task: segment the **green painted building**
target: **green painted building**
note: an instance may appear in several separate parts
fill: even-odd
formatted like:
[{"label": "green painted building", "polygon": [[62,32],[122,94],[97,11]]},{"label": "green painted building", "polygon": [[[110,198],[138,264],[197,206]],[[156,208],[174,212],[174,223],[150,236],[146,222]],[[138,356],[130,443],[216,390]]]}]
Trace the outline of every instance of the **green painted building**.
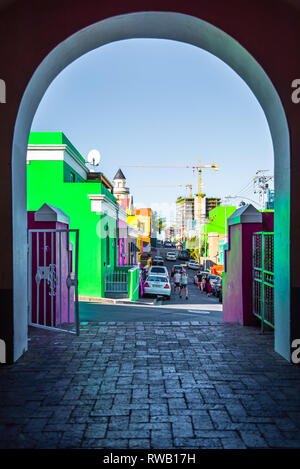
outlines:
[{"label": "green painted building", "polygon": [[113,271],[117,264],[117,219],[123,217],[126,223],[126,213],[119,206],[111,191],[112,186],[102,173],[91,173],[85,164],[83,157],[62,132],[32,132],[29,137],[27,157],[27,211],[36,211],[45,203],[59,208],[70,217],[70,229],[79,229],[79,295],[87,297],[104,297],[104,277],[106,272]]},{"label": "green painted building", "polygon": [[221,235],[223,234],[226,235],[227,233],[227,221],[230,216],[236,211],[236,206],[218,206],[213,209],[209,211],[209,223],[202,225],[201,231],[203,235],[211,233],[217,233]]}]

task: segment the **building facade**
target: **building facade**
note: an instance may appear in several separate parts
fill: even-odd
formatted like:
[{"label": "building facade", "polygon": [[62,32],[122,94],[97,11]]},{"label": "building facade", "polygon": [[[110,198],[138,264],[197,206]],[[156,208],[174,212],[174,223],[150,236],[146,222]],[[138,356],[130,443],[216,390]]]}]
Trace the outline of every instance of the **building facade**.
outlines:
[{"label": "building facade", "polygon": [[105,297],[105,273],[115,270],[122,258],[122,264],[127,261],[127,250],[118,253],[118,229],[126,220],[127,216],[125,211],[121,208],[112,192],[113,186],[102,173],[91,173],[85,164],[84,158],[62,132],[31,132],[29,138],[27,157],[27,211],[36,211],[45,203],[58,207],[70,217],[70,228],[80,229],[79,248],[79,297]]},{"label": "building facade", "polygon": [[190,224],[194,219],[194,198],[187,198],[179,197],[176,201],[176,218],[177,232],[177,236],[182,239],[186,236],[186,232],[189,230]]}]

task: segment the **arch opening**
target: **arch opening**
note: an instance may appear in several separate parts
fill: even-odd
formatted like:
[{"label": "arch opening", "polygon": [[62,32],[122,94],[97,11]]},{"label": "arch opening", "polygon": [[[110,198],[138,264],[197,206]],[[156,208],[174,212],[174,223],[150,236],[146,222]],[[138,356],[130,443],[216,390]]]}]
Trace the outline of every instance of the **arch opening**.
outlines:
[{"label": "arch opening", "polygon": [[285,294],[290,284],[289,252],[290,188],[289,174],[290,162],[289,135],[285,113],[279,97],[271,81],[259,64],[238,42],[216,27],[195,17],[178,13],[160,12],[141,12],[113,17],[94,24],[76,33],[57,46],[44,60],[36,70],[23,96],[15,126],[12,161],[13,193],[13,238],[14,260],[14,355],[16,360],[22,353],[27,340],[27,314],[25,298],[27,297],[26,267],[27,263],[26,200],[26,158],[27,142],[31,124],[37,108],[46,90],[55,77],[70,63],[84,54],[105,44],[123,39],[138,38],[150,38],[169,39],[192,44],[211,53],[229,65],[248,85],[253,92],[263,109],[267,119],[273,143],[275,162],[274,166],[275,188],[275,350],[287,359],[290,360],[290,320],[289,316],[290,306]]}]

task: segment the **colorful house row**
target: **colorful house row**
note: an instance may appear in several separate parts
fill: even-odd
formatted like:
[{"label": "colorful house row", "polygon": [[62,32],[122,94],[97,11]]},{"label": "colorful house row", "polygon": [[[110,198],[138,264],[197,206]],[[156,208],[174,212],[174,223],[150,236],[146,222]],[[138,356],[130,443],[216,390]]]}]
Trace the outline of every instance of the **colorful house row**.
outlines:
[{"label": "colorful house row", "polygon": [[155,222],[153,213],[151,208],[134,208],[133,201],[133,197],[130,193],[130,189],[126,185],[126,178],[122,170],[120,168],[113,179],[114,183],[113,193],[122,209],[126,211],[127,215],[127,223],[136,229],[137,239],[138,256],[137,260],[140,261],[142,254],[148,254],[151,252],[152,248],[156,246],[156,242],[158,229]]},{"label": "colorful house row", "polygon": [[137,263],[137,229],[127,223],[127,213],[117,201],[113,193],[113,186],[102,172],[91,172],[85,164],[85,160],[79,152],[62,132],[31,132],[29,138],[27,156],[27,209],[31,212],[37,211],[45,203],[58,208],[68,216],[70,221],[69,228],[80,229],[79,271],[78,269],[79,291],[80,297],[105,297],[105,275],[109,272],[113,272],[116,268]]}]

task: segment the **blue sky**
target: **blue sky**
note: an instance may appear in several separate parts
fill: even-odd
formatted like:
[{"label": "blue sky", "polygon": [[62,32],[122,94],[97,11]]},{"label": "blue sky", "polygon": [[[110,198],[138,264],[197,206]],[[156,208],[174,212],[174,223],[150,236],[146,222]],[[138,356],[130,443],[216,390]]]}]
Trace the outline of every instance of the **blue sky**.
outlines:
[{"label": "blue sky", "polygon": [[193,183],[197,193],[197,178],[191,169],[164,169],[129,168],[125,165],[195,165],[199,157],[203,164],[217,163],[220,167],[219,172],[204,170],[204,192],[209,196],[220,196],[240,194],[250,198],[254,198],[251,184],[244,190],[257,169],[267,169],[273,175],[273,148],[267,121],[261,108],[252,92],[239,76],[224,63],[211,54],[196,47],[175,41],[151,39],[132,39],[108,44],[85,55],[68,66],[51,84],[41,102],[34,119],[32,131],[63,131],[85,158],[93,147],[101,152],[100,170],[111,180],[120,166],[123,170],[137,206],[151,206],[163,214],[173,212],[175,197],[185,194],[185,189],[175,185]]}]

